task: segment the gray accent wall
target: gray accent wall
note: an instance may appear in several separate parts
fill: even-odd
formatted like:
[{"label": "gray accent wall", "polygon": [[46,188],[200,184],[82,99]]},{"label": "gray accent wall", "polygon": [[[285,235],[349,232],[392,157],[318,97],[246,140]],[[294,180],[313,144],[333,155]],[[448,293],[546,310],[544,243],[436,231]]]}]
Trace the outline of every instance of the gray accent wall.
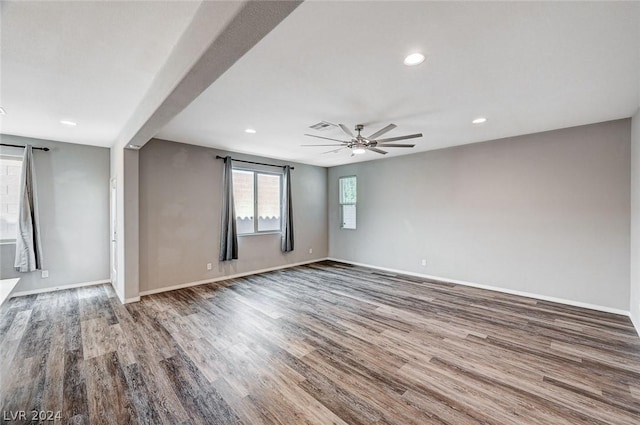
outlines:
[{"label": "gray accent wall", "polygon": [[34,150],[34,159],[37,183],[43,253],[43,268],[49,271],[49,278],[42,279],[40,271],[29,273],[19,273],[14,270],[15,244],[0,244],[0,279],[21,277],[15,292],[42,290],[68,285],[109,280],[109,196],[110,150],[106,148],[5,135],[0,135],[2,143],[23,145],[28,143],[37,146],[50,148],[49,152]]},{"label": "gray accent wall", "polygon": [[[329,168],[329,256],[338,259],[496,287],[625,311],[629,310],[630,250],[630,119],[614,121],[480,143],[391,158]],[[358,179],[357,230],[340,230],[338,198],[338,178],[355,174]],[[416,143],[430,143],[428,134]],[[427,260],[427,266],[420,265],[422,258]]]},{"label": "gray accent wall", "polygon": [[[221,184],[223,162],[215,157],[229,153],[209,148],[154,139],[139,150],[139,237],[140,257],[139,284],[141,293],[173,286],[324,258],[328,254],[327,237],[327,168],[297,164],[292,172],[292,193],[294,213],[295,251],[285,254],[280,251],[280,233],[239,237],[239,259],[229,262],[219,262],[220,205],[222,197]],[[282,161],[234,153],[229,154],[234,158],[277,164],[286,164]],[[214,266],[210,272],[206,267],[208,262]]]},{"label": "gray accent wall", "polygon": [[631,273],[630,296],[630,314],[638,333],[640,334],[640,108],[632,118],[631,143],[631,254]]}]

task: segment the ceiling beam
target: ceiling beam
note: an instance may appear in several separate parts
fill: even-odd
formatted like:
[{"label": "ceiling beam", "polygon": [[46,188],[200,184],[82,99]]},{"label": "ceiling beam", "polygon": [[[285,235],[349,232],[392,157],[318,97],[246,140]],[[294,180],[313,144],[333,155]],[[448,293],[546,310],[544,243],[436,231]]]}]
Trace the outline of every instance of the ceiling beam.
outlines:
[{"label": "ceiling beam", "polygon": [[176,45],[164,66],[157,74],[148,91],[113,144],[114,148],[123,148],[132,145],[142,146],[153,137],[174,117],[184,109],[246,53],[303,2],[301,1],[269,1],[221,2],[204,0],[200,6],[193,20]]}]

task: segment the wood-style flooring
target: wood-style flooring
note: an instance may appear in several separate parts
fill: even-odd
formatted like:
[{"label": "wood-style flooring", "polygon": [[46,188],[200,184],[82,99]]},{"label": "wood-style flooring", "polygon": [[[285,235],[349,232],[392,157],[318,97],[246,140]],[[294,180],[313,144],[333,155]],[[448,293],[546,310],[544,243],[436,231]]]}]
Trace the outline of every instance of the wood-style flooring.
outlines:
[{"label": "wood-style flooring", "polygon": [[[59,413],[57,419],[40,423],[73,424],[452,424],[640,424],[640,341],[626,317],[445,283],[392,274],[330,262],[325,262],[144,297],[141,302],[122,306],[109,286],[96,286],[11,299],[0,311],[1,423],[31,423],[32,410]],[[28,419],[7,419],[24,410]]]}]

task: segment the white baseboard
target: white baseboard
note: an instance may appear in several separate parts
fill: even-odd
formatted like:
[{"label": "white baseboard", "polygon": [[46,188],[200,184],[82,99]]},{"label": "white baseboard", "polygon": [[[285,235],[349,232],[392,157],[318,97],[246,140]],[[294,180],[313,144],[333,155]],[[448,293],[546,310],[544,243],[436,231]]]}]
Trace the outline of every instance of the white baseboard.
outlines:
[{"label": "white baseboard", "polygon": [[84,287],[110,283],[110,280],[101,280],[99,281],[94,281],[77,283],[73,284],[63,285],[46,288],[15,292],[11,294],[11,298],[15,297],[45,293],[62,290]]},{"label": "white baseboard", "polygon": [[576,301],[548,296],[532,293],[487,285],[424,274],[382,267],[335,258],[328,258],[328,260],[384,271],[412,276],[439,281],[467,286],[520,296],[547,301],[584,308],[631,317],[629,311],[603,306]]},{"label": "white baseboard", "polygon": [[140,300],[140,296],[136,296],[138,297],[134,297],[125,299],[123,304],[131,303],[135,302],[139,302]]},{"label": "white baseboard", "polygon": [[184,283],[161,288],[144,291],[140,291],[140,296],[144,296],[195,286],[226,280],[243,277],[256,274],[283,269],[319,262],[327,260],[329,258],[323,258],[294,263],[278,266],[262,269],[239,273],[231,275],[220,276],[198,281]]}]

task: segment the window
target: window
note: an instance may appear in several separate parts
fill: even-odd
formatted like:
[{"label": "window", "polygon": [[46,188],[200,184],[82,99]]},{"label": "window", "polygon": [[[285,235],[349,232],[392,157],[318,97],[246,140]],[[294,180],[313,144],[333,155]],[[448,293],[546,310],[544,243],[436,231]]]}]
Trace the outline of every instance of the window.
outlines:
[{"label": "window", "polygon": [[14,242],[16,238],[20,189],[22,158],[17,156],[3,155],[0,158],[0,243],[5,242]]},{"label": "window", "polygon": [[282,175],[247,170],[233,169],[233,186],[237,234],[252,234],[264,232],[281,232],[282,184]]},{"label": "window", "polygon": [[339,180],[339,199],[341,218],[341,228],[346,229],[356,229],[356,214],[357,192],[357,187],[356,176],[351,176],[347,177],[341,177]]}]

